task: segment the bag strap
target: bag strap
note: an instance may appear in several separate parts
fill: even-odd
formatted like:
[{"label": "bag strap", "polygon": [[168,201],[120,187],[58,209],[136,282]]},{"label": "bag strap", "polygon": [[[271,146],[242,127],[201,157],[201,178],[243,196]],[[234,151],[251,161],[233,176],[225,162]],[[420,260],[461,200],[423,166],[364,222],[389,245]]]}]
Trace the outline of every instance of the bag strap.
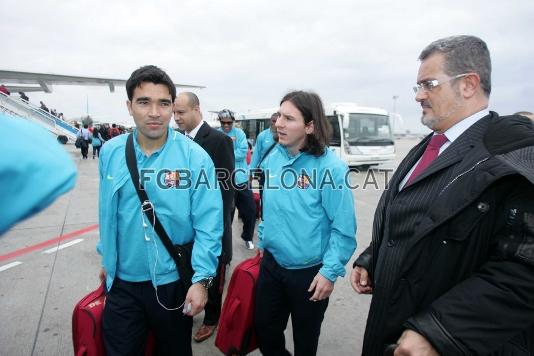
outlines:
[{"label": "bag strap", "polygon": [[256,171],[259,172],[259,183],[260,205],[260,217],[263,222],[263,187],[265,182],[265,178],[264,173],[260,166],[263,161],[269,154],[273,149],[276,146],[277,142],[275,141],[267,150],[260,160],[257,166]]},{"label": "bag strap", "polygon": [[275,141],[268,149],[261,159],[260,160],[257,166],[258,166],[259,169],[259,167],[263,161],[265,159],[275,146],[276,146],[277,142]]},{"label": "bag strap", "polygon": [[262,171],[260,167],[261,164],[268,155],[276,145],[277,144],[276,140],[267,150],[258,163],[257,166],[251,169],[253,173],[253,174],[260,173]]},{"label": "bag strap", "polygon": [[128,136],[125,149],[126,161],[132,181],[136,190],[141,203],[141,207],[150,222],[153,226],[155,231],[170,255],[178,267],[178,262],[180,258],[173,246],[173,244],[154,211],[153,206],[150,201],[145,189],[139,179],[139,175],[137,167],[137,163],[133,141],[133,135],[132,133]]}]

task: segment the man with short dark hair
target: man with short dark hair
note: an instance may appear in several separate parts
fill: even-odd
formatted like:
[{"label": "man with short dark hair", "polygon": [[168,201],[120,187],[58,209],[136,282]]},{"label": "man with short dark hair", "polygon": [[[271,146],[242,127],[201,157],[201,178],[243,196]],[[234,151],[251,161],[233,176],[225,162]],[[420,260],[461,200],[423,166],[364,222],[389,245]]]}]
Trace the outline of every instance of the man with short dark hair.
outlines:
[{"label": "man with short dark hair", "polygon": [[[107,356],[143,354],[149,329],[154,334],[158,354],[173,355],[192,355],[191,343],[192,317],[202,311],[207,299],[207,291],[216,273],[217,259],[221,252],[222,216],[222,201],[212,161],[204,150],[181,134],[169,128],[176,91],[174,84],[165,72],[154,66],[144,66],[133,72],[126,84],[128,97],[127,106],[136,126],[132,134],[119,136],[105,144],[100,156],[100,202],[99,207],[100,239],[96,248],[102,256],[103,269],[100,276],[106,283],[107,294],[103,317],[103,334]],[[154,227],[156,218],[146,214],[148,209],[154,213],[174,245],[184,245],[194,241],[191,262],[194,272],[189,289],[185,287],[188,283],[178,271],[174,261],[163,244]],[[131,140],[140,178],[139,182],[133,182],[125,160],[125,149],[127,140]],[[140,184],[149,198],[141,204],[137,191]]]},{"label": "man with short dark hair", "polygon": [[197,342],[202,342],[212,335],[218,323],[221,311],[222,295],[224,286],[225,268],[232,260],[232,230],[231,215],[233,203],[233,193],[231,177],[234,167],[234,155],[232,141],[228,136],[210,126],[203,120],[198,97],[193,92],[182,92],[176,98],[174,104],[174,118],[181,131],[188,137],[200,145],[210,155],[215,167],[223,201],[223,218],[224,230],[222,236],[222,253],[219,257],[219,263],[213,285],[208,290],[208,296],[203,323],[192,338]]},{"label": "man with short dark hair", "polygon": [[474,36],[454,36],[435,41],[426,47],[419,56],[421,62],[414,91],[422,109],[421,121],[434,132],[409,152],[391,179],[388,190],[384,192],[376,210],[371,244],[354,263],[350,282],[357,293],[373,293],[364,339],[363,355],[383,355],[386,347],[396,355],[490,355],[534,354],[534,198],[534,128],[531,121],[521,116],[501,117],[488,109],[491,86],[491,63],[489,51],[484,41]]}]

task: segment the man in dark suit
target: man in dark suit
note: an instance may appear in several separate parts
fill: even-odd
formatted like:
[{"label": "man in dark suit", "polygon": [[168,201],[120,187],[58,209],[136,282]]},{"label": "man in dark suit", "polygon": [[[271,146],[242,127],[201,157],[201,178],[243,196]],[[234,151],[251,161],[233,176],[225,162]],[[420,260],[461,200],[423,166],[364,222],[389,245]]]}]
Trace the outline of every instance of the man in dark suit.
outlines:
[{"label": "man in dark suit", "polygon": [[363,355],[383,355],[386,349],[395,355],[491,355],[534,354],[534,203],[534,124],[522,116],[501,117],[487,109],[491,90],[491,63],[489,51],[483,40],[473,36],[454,36],[435,41],[426,47],[419,56],[421,62],[414,91],[422,109],[421,121],[434,132],[412,149],[401,163],[380,200],[375,214],[372,242],[354,263],[351,284],[358,294],[373,294],[364,338]]},{"label": "man in dark suit", "polygon": [[223,290],[224,286],[225,268],[232,258],[232,230],[231,215],[233,204],[232,174],[235,163],[232,140],[225,134],[211,127],[203,120],[198,97],[192,92],[182,92],[175,98],[174,109],[175,121],[183,133],[201,146],[210,156],[215,166],[223,200],[223,210],[224,232],[222,237],[222,254],[219,259],[219,264],[216,277],[213,284],[208,290],[208,301],[205,307],[205,314],[203,323],[192,339],[198,342],[203,341],[212,335],[220,317]]}]

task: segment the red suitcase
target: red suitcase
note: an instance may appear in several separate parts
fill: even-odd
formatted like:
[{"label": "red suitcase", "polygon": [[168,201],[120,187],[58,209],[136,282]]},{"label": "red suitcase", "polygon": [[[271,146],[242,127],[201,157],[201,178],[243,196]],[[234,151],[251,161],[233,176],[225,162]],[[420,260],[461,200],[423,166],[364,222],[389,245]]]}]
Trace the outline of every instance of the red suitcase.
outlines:
[{"label": "red suitcase", "polygon": [[105,297],[104,286],[102,283],[96,290],[90,293],[77,303],[74,309],[72,319],[72,332],[74,351],[75,356],[105,356],[101,323],[102,314],[105,302]]},{"label": "red suitcase", "polygon": [[[79,301],[74,308],[72,319],[72,333],[74,352],[75,356],[106,356],[103,342],[102,327],[102,315],[105,303],[105,299],[104,284],[101,284],[97,289],[91,292]],[[151,356],[153,352],[155,342],[152,334],[149,334],[145,351],[145,356]]]},{"label": "red suitcase", "polygon": [[233,273],[228,287],[228,291],[224,302],[217,330],[217,334],[215,344],[225,355],[244,355],[256,349],[257,345],[255,333],[253,325],[254,316],[255,296],[256,285],[259,275],[261,258],[258,253],[255,257],[246,260],[240,263],[235,269]]}]

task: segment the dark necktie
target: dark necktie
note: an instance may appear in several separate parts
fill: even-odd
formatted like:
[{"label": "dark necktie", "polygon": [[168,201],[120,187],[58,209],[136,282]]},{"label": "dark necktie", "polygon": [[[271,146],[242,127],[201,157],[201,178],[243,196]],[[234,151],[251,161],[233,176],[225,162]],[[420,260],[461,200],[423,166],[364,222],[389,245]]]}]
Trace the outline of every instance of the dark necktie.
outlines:
[{"label": "dark necktie", "polygon": [[408,180],[406,186],[410,185],[430,164],[437,158],[440,148],[448,141],[447,137],[443,134],[434,134],[430,140],[420,160],[415,169]]}]

